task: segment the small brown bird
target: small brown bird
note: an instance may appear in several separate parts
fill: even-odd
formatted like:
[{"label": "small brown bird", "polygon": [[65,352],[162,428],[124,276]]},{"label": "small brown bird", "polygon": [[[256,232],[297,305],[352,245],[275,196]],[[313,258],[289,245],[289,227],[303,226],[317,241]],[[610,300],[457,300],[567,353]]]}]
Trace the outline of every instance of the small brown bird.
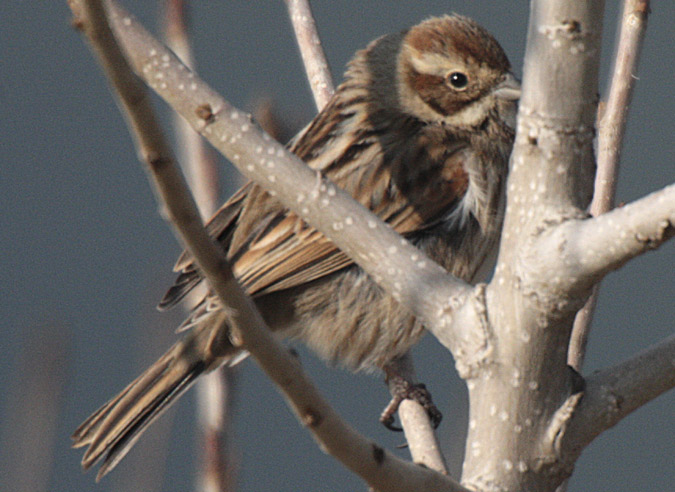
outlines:
[{"label": "small brown bird", "polygon": [[[332,100],[288,146],[291,151],[345,190],[454,275],[471,283],[481,279],[490,271],[502,224],[505,182],[512,145],[519,87],[502,48],[487,31],[468,18],[454,15],[427,20],[403,32],[379,38],[356,54]],[[217,212],[206,228],[226,252],[236,274],[272,329],[305,342],[323,357],[354,370],[382,369],[389,374],[388,364],[408,351],[424,333],[423,326],[335,245],[254,183],[248,183]],[[89,446],[81,462],[85,470],[105,456],[98,478],[110,471],[123,457],[147,426],[202,374],[239,359],[242,351],[230,341],[227,316],[215,294],[208,292],[181,327],[190,331],[149,369],[85,421],[74,433],[74,447]],[[173,306],[203,280],[189,256],[184,253],[177,262],[178,279],[158,306],[162,310]]]}]

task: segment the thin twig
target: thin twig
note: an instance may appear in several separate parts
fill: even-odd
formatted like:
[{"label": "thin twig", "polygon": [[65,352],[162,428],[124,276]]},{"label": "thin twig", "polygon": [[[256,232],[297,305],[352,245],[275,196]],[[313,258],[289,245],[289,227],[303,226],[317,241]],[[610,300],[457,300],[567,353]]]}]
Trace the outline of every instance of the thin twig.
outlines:
[{"label": "thin twig", "polygon": [[68,327],[51,321],[45,325],[23,325],[23,342],[20,352],[5,351],[3,358],[6,363],[15,363],[3,384],[4,409],[0,442],[0,468],[2,472],[0,488],[17,492],[45,492],[52,489],[56,458],[60,455],[63,444],[58,429],[64,415],[63,397],[73,359],[69,356],[73,346]]},{"label": "thin twig", "polygon": [[[237,282],[224,255],[207,234],[200,220],[196,205],[150,110],[147,95],[131,72],[112,35],[100,0],[88,0],[81,3],[86,8],[82,17],[77,7],[75,13],[89,38],[109,78],[113,83],[139,147],[139,152],[148,169],[173,225],[213,290],[232,314],[230,321],[244,345],[271,379],[278,385],[301,422],[309,429],[325,449],[378,490],[387,491],[422,490],[467,491],[447,476],[399,459],[371,441],[361,436],[335,413],[301,369],[299,363],[272,334],[252,302]],[[127,30],[119,35],[135,33],[150,38],[131,17],[113,2],[107,2],[117,31],[122,25]],[[163,48],[158,60],[171,56]],[[156,50],[146,44],[145,50]],[[71,8],[76,2],[71,0]]]},{"label": "thin twig", "polygon": [[[232,387],[235,381],[233,372],[228,368],[222,368],[200,378],[197,384],[197,404],[201,434],[201,443],[200,470],[198,474],[199,488],[204,492],[223,492],[233,490],[235,461],[231,447],[231,414],[233,394]],[[174,131],[177,141],[179,158],[203,219],[208,219],[217,210],[219,197],[218,170],[212,149],[206,146],[203,138],[179,115],[174,113]],[[164,27],[167,44],[180,59],[191,69],[195,67],[188,29],[188,5],[182,0],[166,0],[165,5]],[[187,305],[194,306],[203,294],[202,288],[189,293]]]},{"label": "thin twig", "polygon": [[[189,184],[197,202],[202,218],[206,220],[211,217],[218,207],[220,190],[218,180],[218,170],[215,156],[211,148],[205,145],[202,137],[179,115],[175,115],[174,124],[176,128],[177,145],[179,161],[184,167]],[[166,0],[165,25],[165,35],[167,44],[186,66],[194,69],[195,65],[188,30],[188,8],[184,0]]]},{"label": "thin twig", "polygon": [[591,213],[595,216],[605,213],[613,207],[616,191],[618,168],[633,90],[637,79],[636,74],[650,10],[649,0],[626,0],[624,8],[614,70],[607,102],[599,127],[598,144],[598,170],[596,178],[596,192],[591,207]]},{"label": "thin twig", "polygon": [[[416,401],[405,399],[400,403],[398,414],[406,439],[411,456],[414,462],[420,464],[444,474],[448,474],[448,469],[434,430],[426,410]],[[410,352],[395,360],[392,364],[392,368],[396,374],[411,383],[417,381],[413,362]],[[392,398],[397,393],[391,385]]]},{"label": "thin twig", "polygon": [[308,0],[285,0],[301,54],[316,105],[319,111],[325,106],[332,96],[334,91],[332,78],[328,64],[323,51],[310,5]]},{"label": "thin twig", "polygon": [[[625,0],[614,69],[606,106],[598,127],[598,153],[594,195],[589,211],[594,217],[613,209],[616,192],[620,157],[630,104],[633,92],[638,64],[650,9],[649,0]],[[568,354],[568,363],[578,371],[582,368],[591,324],[597,300],[599,284],[597,284],[585,305],[578,313],[573,328]]]},{"label": "thin twig", "polygon": [[619,268],[631,259],[659,247],[675,236],[675,182],[619,208],[614,209],[597,217],[583,220],[569,220],[541,239],[537,246],[540,255],[547,251],[558,251],[555,260],[549,263],[550,270],[561,272],[564,278],[560,280],[560,287],[577,295],[587,292],[597,281],[609,273]]},{"label": "thin twig", "polygon": [[675,369],[673,365],[675,358],[675,334],[616,365],[596,372],[587,378],[584,396],[570,423],[563,445],[577,454],[606,429],[610,428],[634,411],[675,386]]}]

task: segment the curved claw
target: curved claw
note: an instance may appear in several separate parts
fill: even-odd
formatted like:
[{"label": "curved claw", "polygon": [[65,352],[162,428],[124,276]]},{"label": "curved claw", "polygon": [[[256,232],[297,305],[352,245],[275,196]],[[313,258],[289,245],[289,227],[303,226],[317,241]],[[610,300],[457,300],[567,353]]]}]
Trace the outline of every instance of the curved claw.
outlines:
[{"label": "curved claw", "polygon": [[442,414],[433,403],[431,395],[423,383],[412,384],[401,378],[393,382],[394,386],[393,397],[382,413],[379,419],[382,424],[389,430],[399,432],[404,429],[394,424],[395,420],[394,415],[397,412],[401,402],[405,399],[409,399],[417,402],[424,408],[434,429],[438,427],[442,419]]}]

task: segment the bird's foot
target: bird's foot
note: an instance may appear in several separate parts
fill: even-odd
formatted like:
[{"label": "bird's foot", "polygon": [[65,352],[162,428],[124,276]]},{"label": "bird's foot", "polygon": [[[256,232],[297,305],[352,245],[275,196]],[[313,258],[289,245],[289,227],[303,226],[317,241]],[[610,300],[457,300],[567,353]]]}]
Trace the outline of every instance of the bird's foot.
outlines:
[{"label": "bird's foot", "polygon": [[438,427],[442,419],[442,414],[433,403],[431,395],[424,384],[420,383],[414,384],[399,376],[389,376],[388,382],[392,395],[392,399],[383,411],[379,419],[381,423],[390,430],[402,432],[402,428],[395,424],[394,414],[397,412],[401,402],[405,399],[409,399],[417,402],[425,409],[434,429]]}]

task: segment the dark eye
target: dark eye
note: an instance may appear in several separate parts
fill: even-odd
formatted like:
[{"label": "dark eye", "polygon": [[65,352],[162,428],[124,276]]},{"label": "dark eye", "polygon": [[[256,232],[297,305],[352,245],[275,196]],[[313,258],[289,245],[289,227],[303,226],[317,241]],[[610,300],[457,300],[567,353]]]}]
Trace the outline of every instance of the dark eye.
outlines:
[{"label": "dark eye", "polygon": [[467,75],[461,72],[451,72],[446,78],[447,83],[452,87],[457,90],[465,90],[468,84],[468,79]]}]

